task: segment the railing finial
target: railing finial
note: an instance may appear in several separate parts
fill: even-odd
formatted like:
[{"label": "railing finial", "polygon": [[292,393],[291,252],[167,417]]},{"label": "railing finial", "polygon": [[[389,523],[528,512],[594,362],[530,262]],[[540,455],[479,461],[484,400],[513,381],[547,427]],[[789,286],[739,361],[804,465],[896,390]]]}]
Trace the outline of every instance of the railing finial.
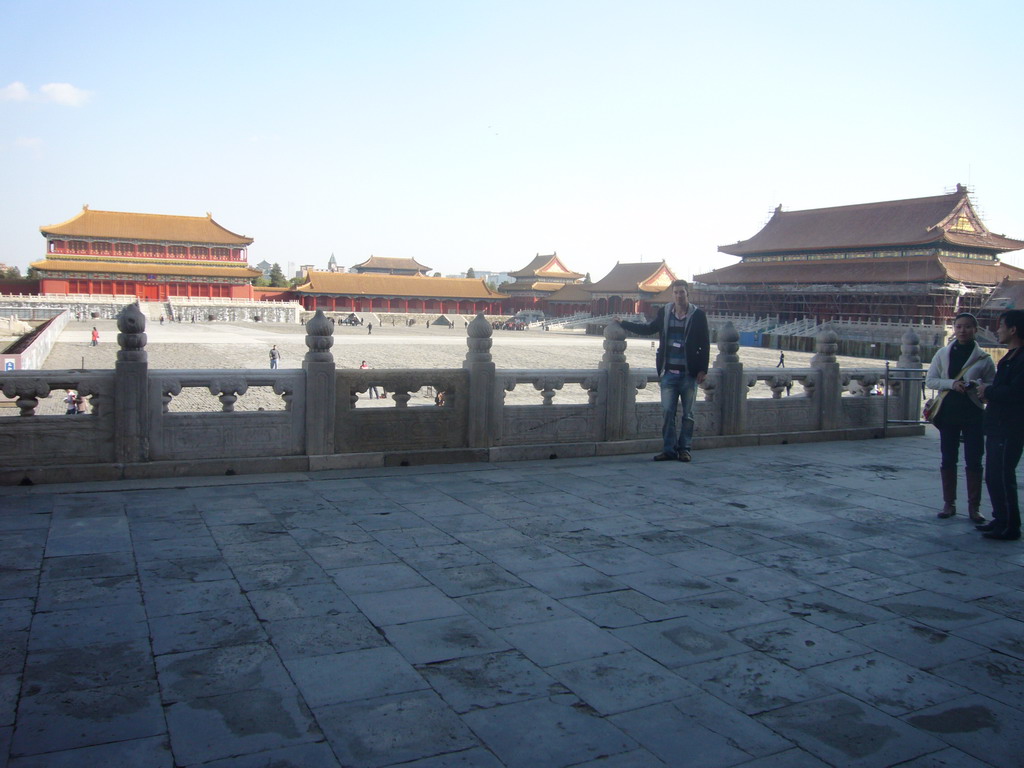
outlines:
[{"label": "railing finial", "polygon": [[135,302],[126,306],[119,315],[117,322],[117,326],[120,332],[117,338],[120,349],[117,354],[117,361],[147,362],[148,356],[145,347],[147,343],[147,337],[145,333],[146,319],[140,308],[139,303]]},{"label": "railing finial", "polygon": [[736,363],[740,361],[738,355],[740,335],[731,321],[727,321],[719,330],[717,344],[719,353],[715,360],[714,367],[721,367],[728,363]]},{"label": "railing finial", "polygon": [[838,335],[832,329],[827,329],[817,336],[816,343],[816,352],[811,361],[811,367],[826,364],[832,364],[836,363],[836,354],[838,350]]},{"label": "railing finial", "polygon": [[612,321],[605,326],[603,347],[605,351],[602,359],[602,363],[626,363],[625,353],[626,349],[626,332],[618,322]]},{"label": "railing finial", "polygon": [[493,342],[491,338],[493,331],[491,326],[481,311],[469,324],[467,330],[467,343],[468,351],[466,357],[466,362],[492,362],[492,357],[490,351]]},{"label": "railing finial", "polygon": [[307,335],[304,340],[309,351],[305,354],[305,360],[309,362],[334,362],[333,355],[330,351],[334,343],[333,334],[334,326],[324,314],[321,309],[317,309],[314,315],[306,324]]},{"label": "railing finial", "polygon": [[898,365],[903,368],[916,367],[921,365],[920,348],[920,339],[917,333],[909,328],[903,335],[901,339],[901,354],[899,358]]}]

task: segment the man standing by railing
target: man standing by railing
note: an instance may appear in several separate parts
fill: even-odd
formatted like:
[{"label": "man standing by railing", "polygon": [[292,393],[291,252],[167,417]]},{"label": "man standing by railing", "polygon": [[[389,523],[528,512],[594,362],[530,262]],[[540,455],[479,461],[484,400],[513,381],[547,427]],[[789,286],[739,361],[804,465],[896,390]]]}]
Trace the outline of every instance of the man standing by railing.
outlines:
[{"label": "man standing by railing", "polygon": [[[660,377],[661,401],[664,415],[663,428],[663,451],[654,457],[655,461],[678,460],[684,462],[691,461],[694,420],[693,414],[697,387],[707,376],[710,354],[710,342],[707,318],[703,310],[688,302],[687,281],[677,280],[672,285],[674,301],[660,308],[654,320],[647,324],[616,320],[625,330],[642,335],[659,334],[659,346],[656,358],[657,371]],[[676,414],[679,402],[683,404],[681,428],[677,435]]]}]

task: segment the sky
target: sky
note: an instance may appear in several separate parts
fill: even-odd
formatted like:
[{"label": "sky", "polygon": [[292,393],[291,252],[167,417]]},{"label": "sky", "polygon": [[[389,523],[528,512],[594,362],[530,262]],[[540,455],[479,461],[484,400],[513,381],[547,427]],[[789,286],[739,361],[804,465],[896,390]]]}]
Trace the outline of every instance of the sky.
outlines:
[{"label": "sky", "polygon": [[[331,254],[346,268],[373,255],[414,259],[443,274],[522,269],[535,255],[556,252],[568,268],[600,280],[617,262],[665,262],[683,279],[737,262],[716,248],[754,236],[778,205],[793,210],[936,195],[966,183],[986,223],[993,232],[1024,240],[1023,49],[1021,2],[917,0],[662,2],[658,0],[397,0],[260,2],[0,0],[0,262],[25,270],[46,251],[39,227],[67,221],[87,204],[94,209],[213,217],[225,228],[254,238],[248,261],[325,268]],[[1024,267],[1024,254],[1005,259]]]}]

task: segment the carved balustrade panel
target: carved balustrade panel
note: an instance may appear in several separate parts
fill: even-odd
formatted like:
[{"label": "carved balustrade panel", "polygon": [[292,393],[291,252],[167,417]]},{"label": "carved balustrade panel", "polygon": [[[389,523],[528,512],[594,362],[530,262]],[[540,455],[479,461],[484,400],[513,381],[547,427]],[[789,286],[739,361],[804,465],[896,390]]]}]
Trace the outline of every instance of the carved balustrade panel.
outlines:
[{"label": "carved balustrade panel", "polygon": [[303,452],[302,423],[294,414],[283,412],[231,412],[164,414],[158,427],[152,431],[151,455],[154,460],[184,460],[299,455]]},{"label": "carved balustrade panel", "polygon": [[885,378],[884,371],[869,369],[842,369],[840,378],[844,396],[863,397],[882,394]]},{"label": "carved balustrade panel", "polygon": [[501,415],[502,419],[500,445],[523,445],[539,443],[565,443],[603,440],[604,419],[602,391],[607,385],[607,372],[603,370],[575,369],[502,369],[497,372],[496,385],[499,389],[497,394],[502,403]]},{"label": "carved balustrade panel", "polygon": [[499,445],[518,445],[585,442],[599,440],[599,429],[603,422],[593,405],[563,405],[552,407],[539,405],[506,407],[503,411],[502,433]]},{"label": "carved balustrade panel", "polygon": [[505,407],[572,405],[584,404],[595,405],[605,384],[607,375],[605,371],[585,369],[499,369],[495,375],[501,390],[499,396]]},{"label": "carved balustrade panel", "polygon": [[335,448],[338,453],[373,452],[388,450],[428,450],[463,448],[468,445],[467,430],[469,376],[466,370],[416,369],[359,369],[337,371],[338,415],[335,433]]},{"label": "carved balustrade panel", "polygon": [[153,460],[176,460],[287,455],[302,454],[304,446],[305,391],[304,372],[300,370],[260,370],[155,370],[150,372],[150,449]]},{"label": "carved balustrade panel", "polygon": [[[112,408],[114,385],[113,372],[73,371],[37,371],[13,371],[0,374],[0,390],[3,394],[5,406],[0,409],[0,465],[10,467],[99,463],[113,461],[113,421]],[[67,414],[68,405],[65,400],[69,389],[82,400],[78,414]]]},{"label": "carved balustrade panel", "polygon": [[163,413],[193,413],[218,411],[227,413],[249,411],[290,411],[302,385],[302,372],[293,370],[267,371],[261,369],[232,371],[214,370],[156,370],[151,372],[151,382],[155,380]]},{"label": "carved balustrade panel", "polygon": [[842,397],[841,403],[842,411],[840,424],[842,428],[881,427],[885,418],[885,397],[872,395]]},{"label": "carved balustrade panel", "polygon": [[758,368],[746,368],[744,372],[744,380],[747,390],[746,397],[747,401],[768,398],[775,399],[806,396],[813,385],[816,375],[813,369],[801,369],[791,368],[783,371],[775,368],[762,369]]},{"label": "carved balustrade panel", "polygon": [[746,431],[750,433],[768,433],[810,431],[818,428],[818,416],[817,407],[813,400],[803,397],[753,398],[747,400],[746,423]]}]

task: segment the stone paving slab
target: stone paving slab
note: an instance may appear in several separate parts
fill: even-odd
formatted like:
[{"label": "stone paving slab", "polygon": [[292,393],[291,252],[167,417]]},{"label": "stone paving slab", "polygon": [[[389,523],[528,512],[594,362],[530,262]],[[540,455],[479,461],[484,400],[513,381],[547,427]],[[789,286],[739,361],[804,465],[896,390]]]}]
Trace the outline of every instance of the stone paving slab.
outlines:
[{"label": "stone paving slab", "polygon": [[939,521],[938,444],[933,432],[920,438],[700,451],[689,465],[630,456],[466,466],[383,468],[255,477],[203,478],[0,489],[0,764],[20,768],[103,766],[201,768],[391,768],[630,768],[685,765],[778,768],[833,766],[925,768],[1017,765],[1024,748],[1024,546],[979,538],[964,516]]}]

